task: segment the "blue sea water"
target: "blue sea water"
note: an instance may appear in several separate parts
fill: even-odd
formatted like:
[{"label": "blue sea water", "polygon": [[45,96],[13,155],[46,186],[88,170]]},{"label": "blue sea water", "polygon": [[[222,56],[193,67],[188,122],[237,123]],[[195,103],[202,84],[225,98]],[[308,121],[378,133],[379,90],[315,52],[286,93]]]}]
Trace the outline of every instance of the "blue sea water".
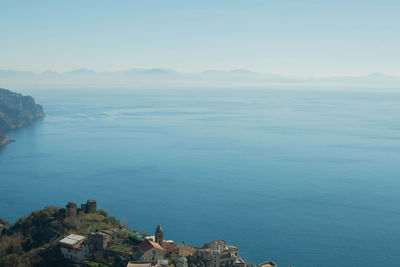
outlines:
[{"label": "blue sea water", "polygon": [[0,154],[0,216],[11,221],[47,205],[63,206],[70,200],[81,204],[88,199],[96,199],[99,206],[121,220],[125,218],[131,228],[153,233],[158,223],[163,226],[166,238],[198,246],[210,240],[224,239],[240,248],[240,255],[248,262],[256,264],[271,258],[281,266],[292,264],[296,266],[400,266],[400,91],[325,90],[245,89],[82,90],[69,90],[21,90],[32,95],[44,106],[47,116],[33,125],[8,134],[18,141],[9,145]]}]

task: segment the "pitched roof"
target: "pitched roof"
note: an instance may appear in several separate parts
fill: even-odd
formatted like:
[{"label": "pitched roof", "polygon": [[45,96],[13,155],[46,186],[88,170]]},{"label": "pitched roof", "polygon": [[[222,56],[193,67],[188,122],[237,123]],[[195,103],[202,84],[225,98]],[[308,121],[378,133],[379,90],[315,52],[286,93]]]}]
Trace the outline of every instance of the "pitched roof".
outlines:
[{"label": "pitched roof", "polygon": [[140,242],[139,248],[144,252],[149,250],[153,248],[160,249],[160,250],[164,250],[159,244],[154,242],[147,239],[146,240],[141,243]]},{"label": "pitched roof", "polygon": [[160,225],[159,224],[155,232],[157,233],[161,233],[162,231],[162,229]]},{"label": "pitched roof", "polygon": [[163,244],[163,248],[166,250],[171,251],[179,251],[179,249],[176,244],[177,243],[169,242],[165,242],[164,240]]}]

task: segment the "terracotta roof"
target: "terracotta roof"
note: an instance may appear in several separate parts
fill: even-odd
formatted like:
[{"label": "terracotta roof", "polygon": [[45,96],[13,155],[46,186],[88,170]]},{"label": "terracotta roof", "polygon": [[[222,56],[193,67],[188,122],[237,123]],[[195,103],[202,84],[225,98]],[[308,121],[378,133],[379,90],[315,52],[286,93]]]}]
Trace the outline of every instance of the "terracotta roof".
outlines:
[{"label": "terracotta roof", "polygon": [[151,241],[147,239],[146,240],[142,242],[139,246],[140,249],[144,252],[149,250],[153,248],[160,249],[160,250],[164,250],[159,244]]},{"label": "terracotta roof", "polygon": [[175,243],[169,242],[163,242],[163,248],[170,251],[179,251],[179,249]]}]

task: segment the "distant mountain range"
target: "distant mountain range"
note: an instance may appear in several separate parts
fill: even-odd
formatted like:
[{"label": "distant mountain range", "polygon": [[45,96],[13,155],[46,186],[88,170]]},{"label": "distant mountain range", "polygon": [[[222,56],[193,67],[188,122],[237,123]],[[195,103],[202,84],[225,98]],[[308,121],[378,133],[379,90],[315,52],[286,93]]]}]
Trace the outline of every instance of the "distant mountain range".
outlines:
[{"label": "distant mountain range", "polygon": [[168,69],[155,68],[153,69],[143,69],[136,68],[125,71],[109,72],[99,72],[89,69],[78,69],[62,73],[51,71],[47,71],[39,73],[11,70],[0,70],[0,86],[9,87],[28,87],[55,88],[64,87],[68,88],[73,87],[123,87],[169,86],[188,87],[216,86],[231,87],[254,86],[259,87],[275,85],[292,86],[325,86],[347,86],[400,88],[400,76],[392,76],[379,73],[374,73],[363,76],[334,77],[320,78],[302,78],[260,73],[240,69],[227,71],[215,70],[208,70],[203,72],[191,73],[184,73]]}]

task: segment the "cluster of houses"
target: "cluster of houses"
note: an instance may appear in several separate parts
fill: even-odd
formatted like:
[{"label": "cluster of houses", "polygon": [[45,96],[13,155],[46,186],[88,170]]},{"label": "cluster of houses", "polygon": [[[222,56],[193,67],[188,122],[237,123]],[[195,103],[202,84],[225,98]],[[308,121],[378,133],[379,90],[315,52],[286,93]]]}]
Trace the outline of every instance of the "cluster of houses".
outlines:
[{"label": "cluster of houses", "polygon": [[[59,241],[60,246],[62,255],[67,259],[75,262],[79,262],[86,259],[90,258],[96,251],[101,251],[114,244],[117,240],[117,236],[119,229],[115,228],[111,228],[106,230],[90,233],[87,237],[75,234],[69,235]],[[97,205],[95,200],[88,200],[87,203],[81,205],[81,210],[87,213],[97,213]]]},{"label": "cluster of houses", "polygon": [[[193,264],[204,267],[277,267],[277,264],[271,261],[260,264],[246,264],[244,260],[239,257],[239,250],[236,246],[229,245],[223,240],[212,241],[199,248],[190,247],[175,243],[171,240],[164,240],[164,234],[160,225],[157,226],[154,236],[148,236],[137,246],[133,248],[132,252],[131,261],[128,262],[127,267],[168,267],[170,263],[171,259],[175,259],[175,267],[188,267],[187,257],[192,257],[202,264]],[[109,229],[100,232],[90,233],[87,237],[75,234],[69,235],[59,241],[61,252],[65,258],[74,262],[80,262],[93,256],[96,252],[103,251],[110,246],[116,244],[118,233],[120,229]],[[82,208],[88,211],[93,212],[96,206],[92,201]]]},{"label": "cluster of houses", "polygon": [[59,241],[61,252],[65,258],[75,262],[79,262],[86,259],[90,258],[95,252],[102,251],[108,247],[114,244],[117,239],[117,234],[120,229],[110,229],[108,230],[92,233],[90,233],[87,237],[75,234],[69,235]]}]

